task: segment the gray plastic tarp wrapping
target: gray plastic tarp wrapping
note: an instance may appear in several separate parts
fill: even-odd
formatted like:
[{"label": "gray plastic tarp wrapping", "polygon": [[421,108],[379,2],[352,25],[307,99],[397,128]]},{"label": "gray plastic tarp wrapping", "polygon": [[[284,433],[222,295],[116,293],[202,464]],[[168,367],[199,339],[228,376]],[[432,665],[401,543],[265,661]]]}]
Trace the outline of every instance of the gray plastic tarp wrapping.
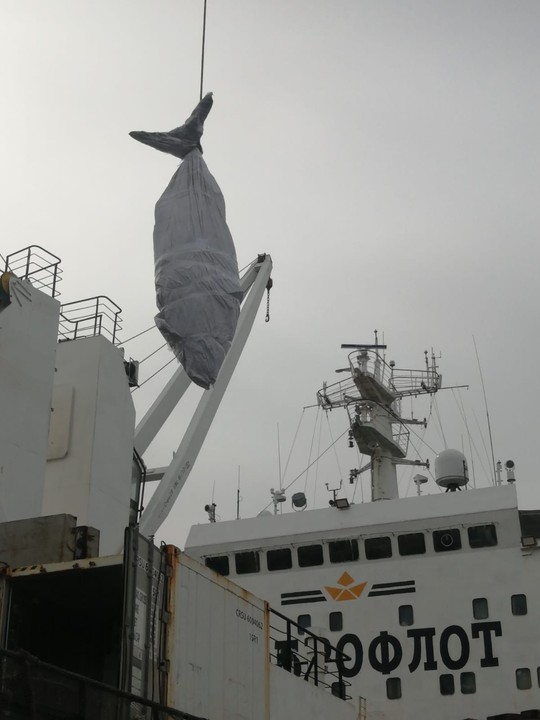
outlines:
[{"label": "gray plastic tarp wrapping", "polygon": [[155,319],[156,324],[193,382],[206,389],[213,385],[234,336],[242,298],[235,248],[226,222],[224,198],[216,181],[209,171],[200,151],[196,148],[185,157],[156,205],[154,236],[155,282],[159,312]]}]

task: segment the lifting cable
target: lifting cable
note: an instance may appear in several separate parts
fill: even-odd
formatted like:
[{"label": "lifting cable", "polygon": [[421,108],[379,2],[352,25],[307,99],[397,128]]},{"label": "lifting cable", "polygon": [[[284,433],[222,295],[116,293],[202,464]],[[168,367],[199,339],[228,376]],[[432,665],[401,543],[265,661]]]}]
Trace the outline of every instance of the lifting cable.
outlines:
[{"label": "lifting cable", "polygon": [[208,0],[204,0],[203,15],[202,39],[201,56],[201,62],[200,85],[200,101],[203,97],[203,89],[204,69],[205,51],[206,29],[207,2]]},{"label": "lifting cable", "polygon": [[154,323],[150,327],[145,330],[142,331],[137,334],[118,344],[117,347],[120,347],[126,344],[130,341],[144,334],[157,327]]},{"label": "lifting cable", "polygon": [[134,388],[133,389],[132,394],[137,390],[141,388],[144,385],[150,380],[152,379],[169,365],[176,360],[176,356],[172,358],[164,365],[154,373],[136,387]]}]

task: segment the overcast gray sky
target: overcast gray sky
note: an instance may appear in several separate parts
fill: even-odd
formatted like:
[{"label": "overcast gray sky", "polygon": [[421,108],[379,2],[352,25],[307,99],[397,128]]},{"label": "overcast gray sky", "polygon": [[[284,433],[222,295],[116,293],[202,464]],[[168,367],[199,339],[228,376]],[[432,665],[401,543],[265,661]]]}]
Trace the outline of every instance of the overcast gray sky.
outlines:
[{"label": "overcast gray sky", "polygon": [[[535,0],[208,0],[205,91],[213,91],[215,101],[203,139],[206,161],[222,188],[241,268],[261,252],[270,252],[274,261],[271,322],[265,325],[263,307],[199,460],[173,514],[161,531],[166,540],[182,544],[190,523],[204,521],[203,505],[214,495],[220,517],[233,518],[239,466],[243,517],[257,513],[268,502],[270,486],[279,486],[277,432],[279,426],[283,470],[303,407],[313,402],[316,390],[346,362],[341,342],[370,342],[377,327],[399,367],[422,367],[424,348],[438,352],[445,385],[468,384],[471,389],[437,395],[442,432],[435,421],[425,437],[429,447],[412,437],[422,457],[431,459],[445,444],[469,451],[469,438],[457,406],[460,397],[479,456],[473,458],[477,485],[487,485],[485,412],[472,336],[476,337],[493,428],[496,458],[516,460],[520,501],[524,507],[540,507],[537,465],[538,327],[540,128],[540,4]],[[183,122],[198,99],[203,0],[0,0],[0,60],[2,83],[0,162],[2,254],[34,243],[43,245],[63,259],[62,301],[106,293],[123,308],[124,339],[150,326],[155,311],[152,246],[153,206],[176,168],[176,160],[132,141],[129,130],[167,130]],[[318,429],[315,410],[306,410],[284,482],[287,486],[315,454],[346,429],[346,416],[335,413]],[[310,506],[327,503],[324,482],[336,483],[361,461],[342,439],[307,481]],[[200,393],[196,388],[146,455],[149,466],[167,463]],[[172,372],[172,365],[133,394],[140,415]],[[135,358],[143,358],[162,343],[155,329],[126,347]],[[143,380],[172,357],[163,349],[140,368]],[[403,494],[413,492],[407,470],[400,481]],[[417,414],[424,418],[430,406],[418,403]],[[291,489],[304,490],[305,475]]]}]

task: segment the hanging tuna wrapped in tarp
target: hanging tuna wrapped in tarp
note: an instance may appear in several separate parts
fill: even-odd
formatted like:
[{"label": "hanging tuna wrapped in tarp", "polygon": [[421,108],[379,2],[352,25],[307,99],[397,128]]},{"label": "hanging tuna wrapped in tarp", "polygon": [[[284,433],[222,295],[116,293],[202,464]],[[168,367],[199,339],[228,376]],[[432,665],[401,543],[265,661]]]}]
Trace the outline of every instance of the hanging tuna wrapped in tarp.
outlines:
[{"label": "hanging tuna wrapped in tarp", "polygon": [[173,155],[183,160],[156,205],[154,235],[155,279],[158,313],[155,319],[157,326],[193,382],[207,389],[214,384],[235,332],[242,297],[235,248],[226,220],[224,199],[220,189],[202,157],[201,139],[204,122],[212,106],[212,94],[208,93],[199,103],[184,125],[169,132],[130,132],[133,138],[159,150]]}]

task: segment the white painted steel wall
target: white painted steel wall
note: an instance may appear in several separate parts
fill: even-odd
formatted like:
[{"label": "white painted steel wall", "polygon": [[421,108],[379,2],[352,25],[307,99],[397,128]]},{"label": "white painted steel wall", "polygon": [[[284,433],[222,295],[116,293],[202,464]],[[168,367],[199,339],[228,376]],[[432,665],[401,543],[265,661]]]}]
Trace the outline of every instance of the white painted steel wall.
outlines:
[{"label": "white painted steel wall", "polygon": [[170,611],[171,619],[168,634],[168,657],[170,661],[168,704],[194,715],[219,720],[287,720],[292,718],[350,720],[356,717],[353,706],[334,697],[329,693],[270,663],[268,608],[263,601],[177,550],[176,566],[171,583]]},{"label": "white painted steel wall", "polygon": [[[345,511],[315,510],[312,525],[323,525],[318,513],[327,514],[331,531],[311,533],[309,512],[247,521],[237,521],[237,541],[227,549],[284,547],[323,542],[324,565],[300,569],[296,564],[289,570],[256,573],[232,578],[253,592],[267,599],[273,607],[297,620],[300,615],[310,615],[312,630],[323,635],[354,659],[346,664],[351,696],[366,696],[369,720],[411,720],[434,717],[447,720],[540,708],[540,691],[538,679],[540,635],[540,547],[522,548],[515,487],[503,486],[465,492],[368,504]],[[368,561],[361,542],[358,562],[330,563],[327,544],[331,539],[386,536],[392,537],[393,557]],[[470,548],[466,527],[494,522],[499,543],[493,547]],[[463,547],[453,552],[435,552],[430,534],[437,529],[459,528]],[[426,554],[400,556],[397,544],[398,534],[426,531]],[[270,544],[264,537],[271,520],[289,529],[278,542],[273,536]],[[527,614],[514,615],[511,604],[513,594],[527,596]],[[353,588],[365,584],[358,596],[335,599],[328,589]],[[516,670],[530,669],[532,683],[530,689],[517,689]],[[476,690],[470,694],[461,692],[462,673],[475,673]],[[440,675],[453,675],[456,692],[441,695]],[[387,699],[387,680],[401,680],[401,698]],[[487,617],[474,617],[473,600],[483,598],[487,601]],[[400,606],[412,606],[412,625],[400,622]],[[342,613],[343,629],[330,630],[330,613]],[[204,527],[213,541],[214,525],[198,526],[196,535],[202,540]],[[365,525],[344,526],[357,516],[365,517]],[[224,553],[228,547],[215,545],[208,554]],[[296,522],[305,531],[294,535],[291,528]],[[318,593],[325,601],[313,602],[309,593]],[[258,522],[263,539],[256,541],[255,534]],[[232,533],[234,522],[220,532]],[[296,604],[288,604],[292,593]],[[261,569],[267,566],[261,555]],[[426,647],[434,648],[430,658]],[[384,510],[390,518],[384,523]]]},{"label": "white painted steel wall", "polygon": [[120,351],[103,337],[97,336],[58,344],[55,384],[55,402],[58,413],[52,425],[43,502],[40,514],[68,513],[76,516],[80,525],[90,525],[100,530],[100,555],[116,553],[123,544],[123,534],[129,520],[129,515],[135,412]]},{"label": "white painted steel wall", "polygon": [[337,699],[329,693],[313,686],[281,668],[271,664],[270,673],[271,720],[299,720],[304,717],[313,720],[357,720],[358,712],[352,703]]},{"label": "white painted steel wall", "polygon": [[0,520],[16,520],[40,515],[45,477],[47,443],[56,352],[59,310],[59,302],[37,290],[28,283],[17,280],[27,290],[28,300],[23,293],[18,293],[19,301],[15,300],[0,312]]},{"label": "white painted steel wall", "polygon": [[168,648],[170,667],[168,704],[189,713],[214,720],[269,720],[269,677],[268,624],[265,615],[265,603],[249,593],[179,552],[177,556],[176,572],[173,577],[171,603],[172,617],[169,631]]}]

